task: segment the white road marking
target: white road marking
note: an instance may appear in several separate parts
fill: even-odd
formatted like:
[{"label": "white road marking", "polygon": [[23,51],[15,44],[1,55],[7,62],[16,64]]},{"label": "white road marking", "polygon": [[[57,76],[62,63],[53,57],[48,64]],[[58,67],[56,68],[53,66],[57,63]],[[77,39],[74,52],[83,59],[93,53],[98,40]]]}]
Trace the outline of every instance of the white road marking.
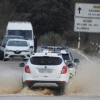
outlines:
[{"label": "white road marking", "polygon": [[[88,57],[78,51],[77,52],[84,57],[87,61],[91,62],[88,58]],[[73,49],[71,49],[75,51],[77,50]]]}]

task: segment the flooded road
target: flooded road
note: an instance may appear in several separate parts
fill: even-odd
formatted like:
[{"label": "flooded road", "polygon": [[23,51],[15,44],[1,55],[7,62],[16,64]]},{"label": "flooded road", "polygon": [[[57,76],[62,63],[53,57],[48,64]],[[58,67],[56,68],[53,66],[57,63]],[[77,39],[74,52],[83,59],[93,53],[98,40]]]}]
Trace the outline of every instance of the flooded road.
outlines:
[{"label": "flooded road", "polygon": [[22,83],[21,85],[22,77],[22,71],[23,70],[19,69],[20,68],[16,65],[20,62],[14,62],[16,61],[11,62],[11,61],[6,62],[0,61],[0,94],[14,94],[19,92],[20,90],[21,92]]},{"label": "flooded road", "polygon": [[66,90],[66,94],[68,95],[72,95],[85,96],[100,96],[100,86],[99,88],[100,82],[100,70],[99,72],[100,68],[100,64],[99,63],[95,61],[90,63],[87,63],[83,61],[82,63],[81,61],[81,63],[78,70],[76,74],[77,75],[73,77],[70,81]]},{"label": "flooded road", "polygon": [[[80,63],[78,67],[78,69],[76,75],[72,78],[70,79],[69,83],[66,88],[65,94],[63,96],[59,96],[60,98],[60,100],[63,100],[68,99],[73,100],[77,99],[81,100],[85,99],[86,100],[91,100],[95,98],[95,100],[99,100],[100,92],[100,61],[96,58],[89,58],[91,62],[89,62],[83,57],[78,53],[76,55],[76,51],[72,51],[73,56],[81,58],[80,59]],[[12,61],[3,62],[5,61],[0,61],[0,99],[5,97],[3,100],[6,100],[6,99],[6,97],[13,97],[13,99],[17,100],[19,98],[19,100],[20,100],[20,95],[23,98],[27,97],[27,99],[30,98],[30,100],[33,98],[30,96],[34,96],[34,98],[36,98],[40,100],[40,98],[45,98],[44,96],[51,98],[54,98],[52,99],[56,100],[58,99],[57,92],[56,88],[48,89],[50,88],[39,88],[33,89],[31,90],[26,87],[23,89],[22,88],[22,72],[23,68],[20,68],[19,65],[20,62],[24,62],[22,61],[10,60]],[[10,100],[8,98],[7,100]],[[17,99],[15,99],[16,97]],[[24,100],[26,100],[25,98]],[[42,96],[44,97],[41,97]]]}]

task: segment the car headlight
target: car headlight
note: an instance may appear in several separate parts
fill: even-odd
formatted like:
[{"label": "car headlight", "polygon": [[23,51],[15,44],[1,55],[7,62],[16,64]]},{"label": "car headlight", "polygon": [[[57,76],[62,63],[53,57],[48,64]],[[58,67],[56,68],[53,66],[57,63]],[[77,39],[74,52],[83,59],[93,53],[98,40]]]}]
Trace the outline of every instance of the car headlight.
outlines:
[{"label": "car headlight", "polygon": [[7,49],[4,51],[8,52],[12,52],[12,50]]}]

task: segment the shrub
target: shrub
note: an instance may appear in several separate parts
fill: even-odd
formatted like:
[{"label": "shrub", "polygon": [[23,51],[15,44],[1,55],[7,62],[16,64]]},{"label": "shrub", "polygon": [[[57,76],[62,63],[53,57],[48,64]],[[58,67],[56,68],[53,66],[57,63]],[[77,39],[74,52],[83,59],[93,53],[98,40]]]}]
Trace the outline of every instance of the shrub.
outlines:
[{"label": "shrub", "polygon": [[58,45],[62,46],[65,45],[66,41],[67,40],[64,40],[62,36],[58,34],[53,32],[49,32],[48,34],[45,34],[39,38],[39,45],[47,45],[51,46],[54,45]]}]

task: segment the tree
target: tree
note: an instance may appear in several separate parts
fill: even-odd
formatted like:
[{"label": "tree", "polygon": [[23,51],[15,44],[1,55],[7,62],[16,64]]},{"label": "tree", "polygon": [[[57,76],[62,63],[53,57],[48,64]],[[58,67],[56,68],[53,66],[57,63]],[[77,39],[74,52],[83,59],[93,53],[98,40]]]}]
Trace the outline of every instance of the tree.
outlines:
[{"label": "tree", "polygon": [[69,11],[70,7],[68,1],[64,0],[60,1],[62,0],[39,0],[37,3],[36,1],[32,10],[31,15],[29,19],[32,23],[34,28],[34,32],[37,34],[44,34],[48,32],[53,31],[53,32],[61,34],[62,33],[66,30],[68,30],[69,22],[68,24],[69,20],[69,16],[71,15],[69,15],[70,9]]}]

